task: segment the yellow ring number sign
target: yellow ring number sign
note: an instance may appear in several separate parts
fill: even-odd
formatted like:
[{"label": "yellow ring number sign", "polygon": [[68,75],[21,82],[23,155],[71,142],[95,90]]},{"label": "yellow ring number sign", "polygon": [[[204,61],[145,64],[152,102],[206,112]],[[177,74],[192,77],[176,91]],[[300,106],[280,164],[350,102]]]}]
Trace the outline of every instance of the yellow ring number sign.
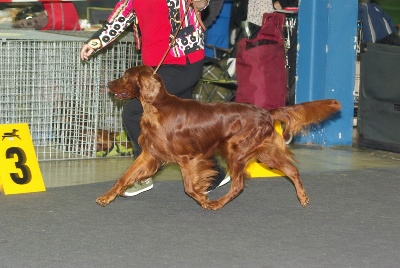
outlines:
[{"label": "yellow ring number sign", "polygon": [[5,195],[11,194],[15,194],[35,192],[46,191],[45,187],[30,134],[28,124],[5,124],[0,126],[0,190],[2,185]]}]

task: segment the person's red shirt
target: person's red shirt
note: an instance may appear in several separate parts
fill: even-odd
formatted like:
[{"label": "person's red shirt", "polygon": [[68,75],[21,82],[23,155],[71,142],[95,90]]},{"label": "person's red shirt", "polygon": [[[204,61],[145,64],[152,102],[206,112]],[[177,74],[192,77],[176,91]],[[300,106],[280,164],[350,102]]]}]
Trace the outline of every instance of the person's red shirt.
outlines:
[{"label": "person's red shirt", "polygon": [[[165,0],[145,0],[143,1],[133,1],[133,8],[137,15],[141,36],[141,47],[142,61],[145,65],[156,66],[158,65],[169,47],[169,37],[171,30],[171,26],[169,21],[168,8]],[[186,56],[191,63],[204,59],[204,50],[199,50],[182,57],[175,57],[168,53],[168,54],[162,64],[186,64]]]}]

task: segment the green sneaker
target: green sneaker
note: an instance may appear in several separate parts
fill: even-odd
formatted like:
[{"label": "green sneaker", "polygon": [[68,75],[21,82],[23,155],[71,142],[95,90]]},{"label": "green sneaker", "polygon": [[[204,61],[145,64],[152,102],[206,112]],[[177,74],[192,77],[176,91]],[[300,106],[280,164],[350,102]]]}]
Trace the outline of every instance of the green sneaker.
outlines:
[{"label": "green sneaker", "polygon": [[124,192],[123,196],[127,197],[131,197],[137,195],[141,193],[149,190],[153,188],[153,182],[151,177],[142,182],[142,183],[135,182],[134,185],[129,188]]}]

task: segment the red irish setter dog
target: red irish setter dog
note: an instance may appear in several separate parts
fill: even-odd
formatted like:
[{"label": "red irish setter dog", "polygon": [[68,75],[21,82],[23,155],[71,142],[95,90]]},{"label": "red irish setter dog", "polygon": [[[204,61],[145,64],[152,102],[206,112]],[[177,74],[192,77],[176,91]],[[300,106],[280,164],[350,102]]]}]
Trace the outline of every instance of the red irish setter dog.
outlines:
[{"label": "red irish setter dog", "polygon": [[[99,205],[106,206],[135,182],[141,182],[154,174],[162,164],[171,162],[179,164],[182,174],[185,192],[200,204],[202,208],[210,210],[218,210],[236,197],[243,191],[246,165],[250,160],[255,159],[272,168],[282,171],[293,181],[300,204],[305,207],[309,201],[301,182],[297,168],[292,164],[294,160],[291,151],[287,148],[281,135],[274,130],[274,122],[279,121],[284,124],[284,133],[297,134],[304,126],[320,122],[340,110],[341,106],[337,100],[325,100],[309,102],[267,111],[249,104],[237,103],[203,103],[188,99],[181,99],[168,93],[160,77],[148,66],[137,66],[127,70],[121,78],[110,82],[108,86],[117,99],[137,98],[141,101],[144,111],[141,121],[141,135],[138,140],[143,151],[106,194],[96,200]],[[211,159],[219,151],[226,160],[231,179],[231,187],[227,194],[215,201],[209,200],[206,192],[216,172]]]}]

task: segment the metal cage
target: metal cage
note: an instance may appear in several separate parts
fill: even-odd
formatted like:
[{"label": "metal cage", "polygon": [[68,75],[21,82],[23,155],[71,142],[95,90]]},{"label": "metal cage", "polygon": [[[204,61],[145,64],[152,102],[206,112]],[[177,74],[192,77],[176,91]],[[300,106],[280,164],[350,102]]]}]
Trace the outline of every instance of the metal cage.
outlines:
[{"label": "metal cage", "polygon": [[2,39],[0,45],[0,124],[28,123],[38,160],[55,160],[92,158],[108,155],[116,145],[120,145],[115,155],[128,155],[130,145],[123,133],[121,117],[122,103],[114,100],[108,92],[107,85],[108,81],[120,77],[127,68],[141,63],[141,56],[135,49],[133,38],[127,37],[122,38],[87,62],[82,62],[79,56],[82,43],[87,39],[88,33],[61,33],[26,30],[17,31],[13,30],[0,30]]}]

